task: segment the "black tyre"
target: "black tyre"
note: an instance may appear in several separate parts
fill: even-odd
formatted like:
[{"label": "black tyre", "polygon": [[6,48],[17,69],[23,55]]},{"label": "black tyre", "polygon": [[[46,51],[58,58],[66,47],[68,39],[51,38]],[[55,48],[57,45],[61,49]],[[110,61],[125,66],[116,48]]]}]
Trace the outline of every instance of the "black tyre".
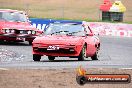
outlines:
[{"label": "black tyre", "polygon": [[93,60],[98,60],[99,55],[98,57],[99,47],[96,52],[91,58]]},{"label": "black tyre", "polygon": [[52,61],[56,58],[53,56],[48,56],[48,58],[51,62]]},{"label": "black tyre", "polygon": [[87,79],[83,76],[78,76],[77,75],[76,80],[79,85],[84,85],[87,81]]},{"label": "black tyre", "polygon": [[30,46],[31,44],[32,46],[32,41],[28,41]]},{"label": "black tyre", "polygon": [[96,53],[90,58],[93,60],[98,60],[97,54]]},{"label": "black tyre", "polygon": [[4,40],[0,40],[0,42],[4,42]]},{"label": "black tyre", "polygon": [[41,57],[41,55],[39,55],[33,54],[33,60],[36,61],[40,61]]},{"label": "black tyre", "polygon": [[82,49],[78,58],[78,61],[83,61],[85,59],[86,55],[86,46],[84,45]]}]

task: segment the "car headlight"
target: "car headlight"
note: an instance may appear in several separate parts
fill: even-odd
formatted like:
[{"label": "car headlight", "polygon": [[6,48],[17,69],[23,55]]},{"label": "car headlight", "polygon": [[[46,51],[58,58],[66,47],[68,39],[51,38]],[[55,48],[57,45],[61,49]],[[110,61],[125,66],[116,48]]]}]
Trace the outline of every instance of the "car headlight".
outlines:
[{"label": "car headlight", "polygon": [[8,29],[5,30],[6,33],[10,33],[10,30]]},{"label": "car headlight", "polygon": [[36,34],[36,32],[34,31],[32,31],[32,34]]},{"label": "car headlight", "polygon": [[11,32],[12,33],[14,33],[16,31],[12,29]]},{"label": "car headlight", "polygon": [[30,34],[33,32],[29,31],[26,33]]},{"label": "car headlight", "polygon": [[24,31],[20,31],[21,35],[23,32]]}]

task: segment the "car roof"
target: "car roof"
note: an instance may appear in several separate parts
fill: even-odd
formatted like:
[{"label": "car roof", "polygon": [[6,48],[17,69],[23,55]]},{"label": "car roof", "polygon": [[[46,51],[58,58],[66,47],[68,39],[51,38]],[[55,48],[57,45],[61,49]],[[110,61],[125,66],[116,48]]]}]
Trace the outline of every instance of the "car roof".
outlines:
[{"label": "car roof", "polygon": [[25,13],[24,11],[15,10],[9,9],[0,9],[0,12],[14,12]]}]

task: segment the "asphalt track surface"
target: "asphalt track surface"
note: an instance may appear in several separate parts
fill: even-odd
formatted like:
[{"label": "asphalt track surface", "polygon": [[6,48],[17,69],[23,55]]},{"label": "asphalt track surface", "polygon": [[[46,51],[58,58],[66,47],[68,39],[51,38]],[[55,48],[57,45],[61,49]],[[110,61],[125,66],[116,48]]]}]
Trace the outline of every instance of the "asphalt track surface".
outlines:
[{"label": "asphalt track surface", "polygon": [[132,66],[132,38],[125,37],[119,38],[121,37],[106,36],[102,36],[101,38],[100,36],[101,43],[101,47],[99,60],[93,61],[92,62],[91,58],[86,58],[85,61],[78,61],[77,58],[59,57],[56,58],[55,61],[49,61],[47,57],[45,56],[43,56],[40,62],[34,62],[32,59],[32,47],[28,45],[28,43],[27,42],[21,43],[16,43],[0,42],[0,49],[6,50],[10,52],[10,51],[15,53],[16,54],[16,58],[6,58],[4,61],[4,58],[0,58],[3,59],[0,63],[0,68],[36,68],[56,68],[76,68],[81,65],[86,68],[130,68],[131,70]]}]

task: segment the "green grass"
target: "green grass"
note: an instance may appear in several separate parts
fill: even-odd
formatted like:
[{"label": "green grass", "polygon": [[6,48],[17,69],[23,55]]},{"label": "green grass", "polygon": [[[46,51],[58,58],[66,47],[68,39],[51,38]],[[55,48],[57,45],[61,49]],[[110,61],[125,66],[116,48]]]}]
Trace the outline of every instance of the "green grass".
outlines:
[{"label": "green grass", "polygon": [[[30,17],[39,18],[49,18],[53,19],[68,20],[76,20],[83,21],[81,20],[92,22],[100,22],[101,20],[99,18],[100,13],[99,12],[99,7],[103,0],[71,0],[18,0],[0,0],[0,8],[15,9],[19,10],[23,10],[27,12],[28,13]],[[131,11],[132,5],[132,0],[122,0],[127,9],[126,13],[125,11],[124,22],[127,23],[132,24],[132,9]],[[113,1],[115,0],[110,0]]]}]

